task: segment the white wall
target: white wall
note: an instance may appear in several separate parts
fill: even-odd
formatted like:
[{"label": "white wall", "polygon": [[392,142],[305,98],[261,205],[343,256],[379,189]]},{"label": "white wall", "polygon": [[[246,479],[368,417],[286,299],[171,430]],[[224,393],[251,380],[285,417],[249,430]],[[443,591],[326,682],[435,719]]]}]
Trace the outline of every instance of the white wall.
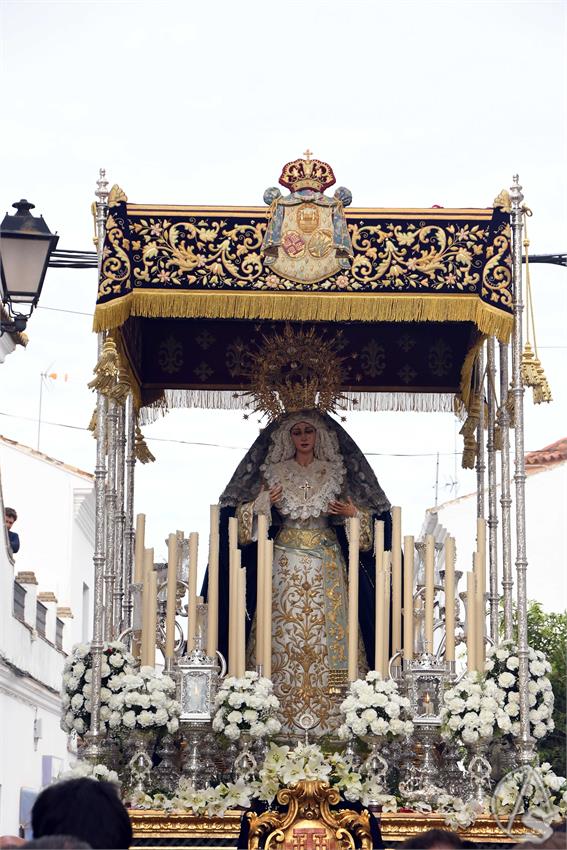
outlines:
[{"label": "white wall", "polygon": [[65,621],[71,644],[83,639],[82,616],[82,591],[84,581],[92,591],[93,580],[94,506],[94,481],[90,474],[73,470],[26,447],[15,446],[0,437],[0,466],[2,473],[4,503],[16,509],[19,518],[13,528],[20,536],[21,548],[15,559],[16,571],[33,571],[38,579],[39,589],[54,592],[60,606],[70,606],[75,617]]},{"label": "white wall", "polygon": [[[528,598],[539,601],[547,612],[560,612],[567,608],[567,463],[562,463],[554,467],[529,474],[526,480],[526,539],[528,564],[527,575]],[[437,507],[439,521],[456,540],[457,552],[457,568],[465,572],[471,568],[476,532],[476,494],[471,494]],[[516,545],[514,485],[512,480],[512,552],[513,574],[515,580],[515,559]],[[501,518],[498,528],[498,553],[499,587],[501,593],[502,567]],[[488,494],[485,494],[485,511],[488,515]],[[498,511],[500,519],[500,488],[498,488]]]},{"label": "white wall", "polygon": [[[43,757],[55,757],[64,767],[68,764],[67,737],[59,727],[61,678],[66,654],[55,646],[55,619],[48,617],[48,631],[44,639],[35,632],[35,604],[29,605],[25,623],[13,616],[13,597],[14,579],[18,572],[34,572],[39,585],[23,584],[31,600],[36,591],[53,591],[58,599],[58,605],[71,607],[74,619],[64,619],[64,648],[84,638],[83,631],[90,639],[92,611],[88,610],[88,623],[83,626],[83,582],[89,586],[92,607],[94,510],[93,481],[90,475],[71,470],[24,447],[13,447],[0,438],[0,510],[7,503],[16,508],[20,517],[14,528],[21,535],[22,547],[12,560],[8,552],[5,533],[0,536],[0,834],[18,834],[21,788],[41,791]],[[41,737],[34,738],[38,728],[36,721],[40,721]]]}]

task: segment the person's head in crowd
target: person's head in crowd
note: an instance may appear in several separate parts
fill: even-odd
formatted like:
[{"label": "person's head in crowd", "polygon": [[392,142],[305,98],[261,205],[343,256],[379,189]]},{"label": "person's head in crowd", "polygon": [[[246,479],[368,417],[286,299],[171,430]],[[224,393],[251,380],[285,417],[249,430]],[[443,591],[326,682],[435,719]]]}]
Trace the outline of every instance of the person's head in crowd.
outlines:
[{"label": "person's head in crowd", "polygon": [[10,850],[21,846],[25,843],[24,839],[18,836],[8,835],[0,836],[0,850]]},{"label": "person's head in crowd", "polygon": [[404,842],[401,846],[403,848],[411,848],[411,850],[452,850],[452,848],[461,848],[464,846],[462,841],[458,834],[447,830],[437,829],[431,829],[409,839]]},{"label": "person's head in crowd", "polygon": [[32,826],[34,839],[55,835],[67,835],[74,836],[97,850],[126,850],[132,842],[132,829],[128,814],[118,795],[116,788],[113,784],[86,778],[63,781],[50,786],[43,790],[36,800],[32,810]]},{"label": "person's head in crowd", "polygon": [[10,530],[17,519],[17,513],[14,508],[9,507],[5,507],[5,524],[8,530]]},{"label": "person's head in crowd", "polygon": [[34,839],[27,842],[22,845],[22,850],[91,850],[91,845],[73,836],[67,835],[48,835],[40,838]]}]

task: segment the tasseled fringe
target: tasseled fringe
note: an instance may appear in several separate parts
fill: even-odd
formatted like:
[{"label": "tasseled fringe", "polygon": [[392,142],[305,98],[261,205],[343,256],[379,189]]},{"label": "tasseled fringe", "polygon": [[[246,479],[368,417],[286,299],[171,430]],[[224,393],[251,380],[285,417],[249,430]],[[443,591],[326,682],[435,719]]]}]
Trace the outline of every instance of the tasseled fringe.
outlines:
[{"label": "tasseled fringe", "polygon": [[514,320],[511,314],[487,304],[476,295],[462,294],[387,294],[382,292],[373,294],[328,293],[283,292],[184,291],[138,290],[96,307],[93,328],[95,332],[112,329],[122,325],[130,315],[160,318],[200,318],[265,319],[289,321],[374,321],[395,322],[426,321],[471,321],[483,334],[496,336],[500,341],[508,341]]},{"label": "tasseled fringe", "polygon": [[88,425],[88,430],[92,432],[94,438],[96,439],[97,435],[97,407],[95,406]]},{"label": "tasseled fringe", "polygon": [[477,392],[471,399],[468,415],[459,433],[464,437],[464,445],[462,457],[462,467],[466,469],[470,469],[474,468],[478,450],[478,445],[476,437],[476,431],[479,423],[480,415],[480,396]]},{"label": "tasseled fringe", "polygon": [[[365,411],[446,412],[453,413],[455,408],[455,395],[451,393],[426,393],[377,392],[373,393],[345,393],[344,409]],[[144,425],[157,421],[160,417],[166,414],[168,410],[186,408],[241,410],[249,410],[249,404],[243,392],[204,390],[165,390],[163,398],[152,405],[140,408],[140,423]]]},{"label": "tasseled fringe", "polygon": [[135,436],[135,442],[134,451],[136,459],[143,464],[150,463],[155,461],[155,457],[149,449],[138,424],[136,425]]},{"label": "tasseled fringe", "polygon": [[520,368],[522,380],[525,386],[531,387],[533,391],[533,400],[534,404],[539,404],[543,402],[552,402],[552,396],[550,387],[540,360],[533,351],[529,340],[525,345],[522,355]]}]

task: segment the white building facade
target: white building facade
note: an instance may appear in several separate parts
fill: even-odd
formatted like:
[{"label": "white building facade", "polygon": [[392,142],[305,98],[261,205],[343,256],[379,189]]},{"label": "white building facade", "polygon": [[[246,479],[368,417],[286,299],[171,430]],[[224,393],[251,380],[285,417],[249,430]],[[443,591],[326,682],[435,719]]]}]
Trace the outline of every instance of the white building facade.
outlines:
[{"label": "white building facade", "polygon": [[20,535],[21,547],[16,556],[12,553],[5,528],[0,534],[0,730],[0,834],[16,834],[26,823],[32,798],[68,763],[67,736],[59,727],[61,678],[67,652],[75,642],[91,639],[94,526],[94,476],[0,436],[0,507],[11,506],[18,512],[18,520],[12,529]]}]

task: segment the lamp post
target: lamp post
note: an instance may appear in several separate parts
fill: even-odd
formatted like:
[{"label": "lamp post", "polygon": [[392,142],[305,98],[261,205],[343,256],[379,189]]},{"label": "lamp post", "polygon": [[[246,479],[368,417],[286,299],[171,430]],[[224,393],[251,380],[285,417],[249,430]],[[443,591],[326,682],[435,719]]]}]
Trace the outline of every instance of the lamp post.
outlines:
[{"label": "lamp post", "polygon": [[6,214],[0,226],[0,294],[1,300],[11,320],[0,322],[0,335],[5,332],[19,332],[23,331],[33,310],[37,305],[51,254],[56,247],[59,237],[51,233],[43,218],[33,216],[30,211],[35,205],[24,199],[11,205],[17,210],[14,215]]}]

